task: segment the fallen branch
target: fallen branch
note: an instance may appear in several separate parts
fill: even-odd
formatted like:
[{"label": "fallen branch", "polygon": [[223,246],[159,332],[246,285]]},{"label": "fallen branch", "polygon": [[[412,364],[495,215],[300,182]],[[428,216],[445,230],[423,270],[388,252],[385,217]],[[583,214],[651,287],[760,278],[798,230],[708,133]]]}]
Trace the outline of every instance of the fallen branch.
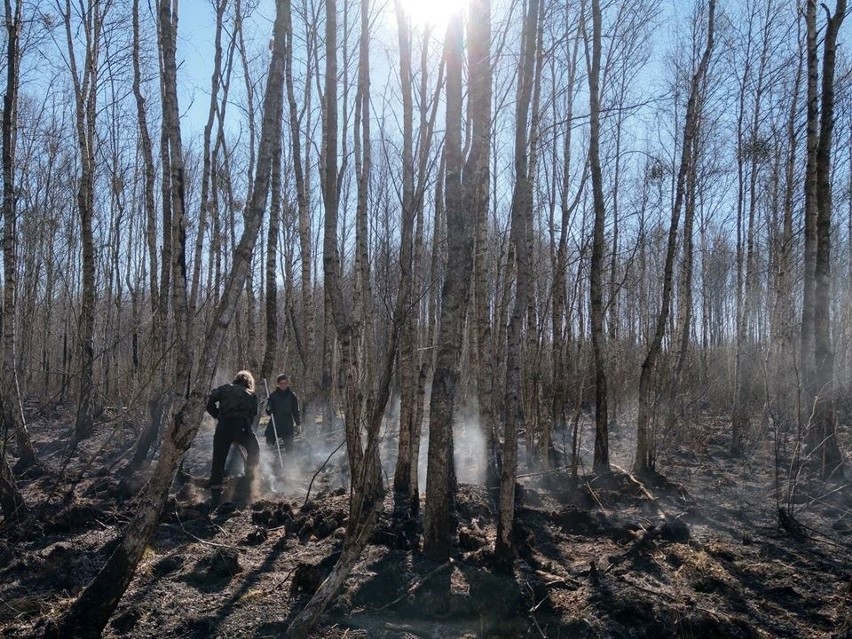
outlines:
[{"label": "fallen branch", "polygon": [[614,464],[611,466],[626,476],[630,482],[634,484],[647,499],[656,507],[658,514],[663,522],[668,521],[668,518],[666,514],[659,505],[658,500],[648,490],[642,482],[631,473],[620,467]]},{"label": "fallen branch", "polygon": [[517,475],[517,479],[529,478],[541,476],[544,476],[569,470],[571,470],[572,466],[568,465],[537,472],[530,473]]},{"label": "fallen branch", "polygon": [[535,616],[537,609],[548,599],[547,595],[536,604],[535,601],[535,592],[532,586],[527,582],[525,582],[527,587],[529,588],[533,604],[534,604],[529,611],[529,615],[540,634],[545,639],[547,639],[547,636],[542,629]]},{"label": "fallen branch", "polygon": [[[229,549],[235,549],[234,546],[209,541],[201,538],[188,531],[185,527],[177,511],[174,512],[175,516],[178,522],[180,530],[185,534],[200,544],[213,547]],[[216,526],[221,530],[223,529],[219,526]]]},{"label": "fallen branch", "polygon": [[652,527],[647,529],[643,528],[637,533],[635,538],[630,547],[619,555],[613,558],[608,565],[602,572],[605,574],[609,573],[611,569],[618,565],[627,559],[636,555],[642,550],[649,546],[652,541],[660,536],[661,528],[657,527]]},{"label": "fallen branch", "polygon": [[576,589],[582,585],[579,581],[569,577],[554,574],[538,569],[534,571],[538,578],[542,580],[543,586],[547,588],[558,586],[572,586]]}]

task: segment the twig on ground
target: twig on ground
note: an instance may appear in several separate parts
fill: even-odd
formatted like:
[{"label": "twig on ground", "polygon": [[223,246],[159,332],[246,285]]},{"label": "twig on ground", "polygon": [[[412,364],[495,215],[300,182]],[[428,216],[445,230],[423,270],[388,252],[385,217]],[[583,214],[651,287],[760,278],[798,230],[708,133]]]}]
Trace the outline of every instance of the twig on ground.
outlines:
[{"label": "twig on ground", "polygon": [[288,580],[295,570],[295,567],[286,573],[282,579],[276,582],[272,585],[267,592],[270,593],[274,592],[276,590]]},{"label": "twig on ground", "polygon": [[589,481],[586,481],[585,484],[591,496],[597,504],[604,514],[606,514],[606,509],[598,498],[596,494]]},{"label": "twig on ground", "polygon": [[445,569],[455,564],[454,559],[449,559],[446,563],[442,564],[428,573],[421,579],[408,587],[404,593],[389,603],[375,610],[378,611],[382,611],[394,605],[403,599],[413,594],[421,588],[431,578]]},{"label": "twig on ground", "polygon": [[572,466],[568,465],[537,472],[530,473],[517,475],[517,479],[529,478],[548,475],[564,471],[571,470]]},{"label": "twig on ground", "polygon": [[314,474],[308,487],[305,498],[304,505],[307,505],[312,487],[313,484],[316,478],[323,469],[328,463],[333,455],[346,443],[345,439],[331,452],[323,463]]},{"label": "twig on ground", "polygon": [[[207,541],[189,532],[185,527],[177,511],[175,511],[175,516],[178,522],[180,528],[183,533],[200,543],[204,545],[221,548],[233,549],[236,547],[230,545]],[[225,532],[220,526],[216,525],[216,526],[220,531]]]},{"label": "twig on ground", "polygon": [[548,599],[547,595],[537,603],[535,603],[535,591],[528,581],[525,581],[525,584],[530,591],[531,598],[533,605],[529,611],[529,615],[538,631],[544,639],[548,638],[540,626],[535,616],[536,610]]},{"label": "twig on ground", "polygon": [[627,578],[626,575],[620,575],[618,578],[624,583],[636,589],[656,597],[663,598],[675,603],[682,603],[681,600],[674,596],[661,590],[647,587],[637,583],[632,580]]},{"label": "twig on ground", "polygon": [[429,636],[422,631],[411,626],[402,624],[397,624],[389,622],[385,622],[385,628],[391,631],[410,634],[421,637],[427,637]]}]

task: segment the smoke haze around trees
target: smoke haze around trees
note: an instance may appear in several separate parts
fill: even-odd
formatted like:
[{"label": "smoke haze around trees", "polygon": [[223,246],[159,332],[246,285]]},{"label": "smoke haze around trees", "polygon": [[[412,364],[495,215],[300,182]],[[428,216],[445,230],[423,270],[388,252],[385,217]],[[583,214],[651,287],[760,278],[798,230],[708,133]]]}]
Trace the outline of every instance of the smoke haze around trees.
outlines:
[{"label": "smoke haze around trees", "polygon": [[[648,478],[665,472],[668,452],[707,421],[724,422],[733,459],[773,450],[774,498],[787,513],[802,472],[839,482],[844,476],[852,416],[852,65],[847,48],[845,0],[821,8],[814,0],[666,1],[471,0],[439,26],[410,20],[403,2],[280,0],[274,1],[5,0],[3,137],[3,424],[0,500],[6,521],[26,516],[15,476],[38,464],[22,405],[72,409],[74,444],[126,421],[135,434],[127,471],[151,470],[135,520],[99,579],[129,581],[202,420],[205,392],[241,368],[271,381],[285,370],[303,402],[307,437],[339,432],[341,481],[351,496],[338,588],[364,546],[390,488],[396,516],[422,524],[424,552],[434,560],[450,556],[457,482],[484,483],[499,501],[495,557],[505,566],[513,560],[515,491],[519,472],[608,473],[617,462]],[[333,595],[331,583],[293,624],[293,636],[304,634]],[[57,627],[79,622],[85,601],[103,601],[95,580]],[[338,441],[319,443],[309,461],[320,464]],[[85,623],[105,623],[118,598]]]}]

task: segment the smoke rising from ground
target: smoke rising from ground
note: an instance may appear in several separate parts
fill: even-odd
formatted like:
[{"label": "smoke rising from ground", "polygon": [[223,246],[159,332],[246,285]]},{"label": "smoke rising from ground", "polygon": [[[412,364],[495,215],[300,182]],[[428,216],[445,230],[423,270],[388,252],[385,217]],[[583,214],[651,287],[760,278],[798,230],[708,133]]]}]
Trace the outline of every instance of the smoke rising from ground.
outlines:
[{"label": "smoke rising from ground", "polygon": [[[457,409],[454,420],[454,461],[459,483],[485,484],[485,436],[481,430],[478,411],[475,407],[467,405]],[[399,423],[400,402],[396,397],[389,406],[385,416],[385,423],[382,434],[381,463],[388,481],[391,486],[398,453]],[[418,460],[418,483],[422,495],[425,490],[427,476],[429,425],[428,417],[424,417],[424,422],[420,438],[420,446]]]},{"label": "smoke rising from ground", "polygon": [[[315,415],[305,415],[302,434],[296,437],[292,449],[288,452],[281,443],[282,466],[279,460],[277,447],[266,444],[264,433],[268,418],[264,415],[254,429],[260,448],[260,461],[252,489],[252,499],[279,497],[298,500],[305,499],[312,478],[311,495],[315,496],[340,488],[349,489],[349,474],[344,441],[345,437],[342,423],[339,419],[327,429]],[[485,480],[485,436],[481,429],[478,411],[475,406],[464,405],[456,411],[454,422],[454,459],[458,482],[482,485]],[[399,422],[399,400],[395,399],[387,409],[381,433],[380,458],[387,487],[391,489],[398,450]],[[195,476],[209,476],[215,420],[205,417],[185,469]],[[427,472],[429,426],[428,419],[424,419],[418,461],[418,480],[421,492],[425,491]],[[238,447],[232,446],[226,466],[226,477],[238,477],[245,473],[243,458]]]}]

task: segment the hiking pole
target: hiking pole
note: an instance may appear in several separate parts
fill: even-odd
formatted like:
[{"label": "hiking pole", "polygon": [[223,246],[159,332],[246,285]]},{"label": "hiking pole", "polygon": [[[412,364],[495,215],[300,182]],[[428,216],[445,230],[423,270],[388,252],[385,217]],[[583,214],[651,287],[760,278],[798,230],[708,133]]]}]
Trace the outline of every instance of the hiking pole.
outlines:
[{"label": "hiking pole", "polygon": [[269,409],[270,418],[272,425],[273,432],[277,450],[279,462],[283,473],[284,468],[279,439],[277,436],[277,428],[275,422],[274,414],[272,410],[269,405],[270,394],[268,388],[267,380],[264,377],[264,384],[266,392],[267,398],[267,406]]}]

